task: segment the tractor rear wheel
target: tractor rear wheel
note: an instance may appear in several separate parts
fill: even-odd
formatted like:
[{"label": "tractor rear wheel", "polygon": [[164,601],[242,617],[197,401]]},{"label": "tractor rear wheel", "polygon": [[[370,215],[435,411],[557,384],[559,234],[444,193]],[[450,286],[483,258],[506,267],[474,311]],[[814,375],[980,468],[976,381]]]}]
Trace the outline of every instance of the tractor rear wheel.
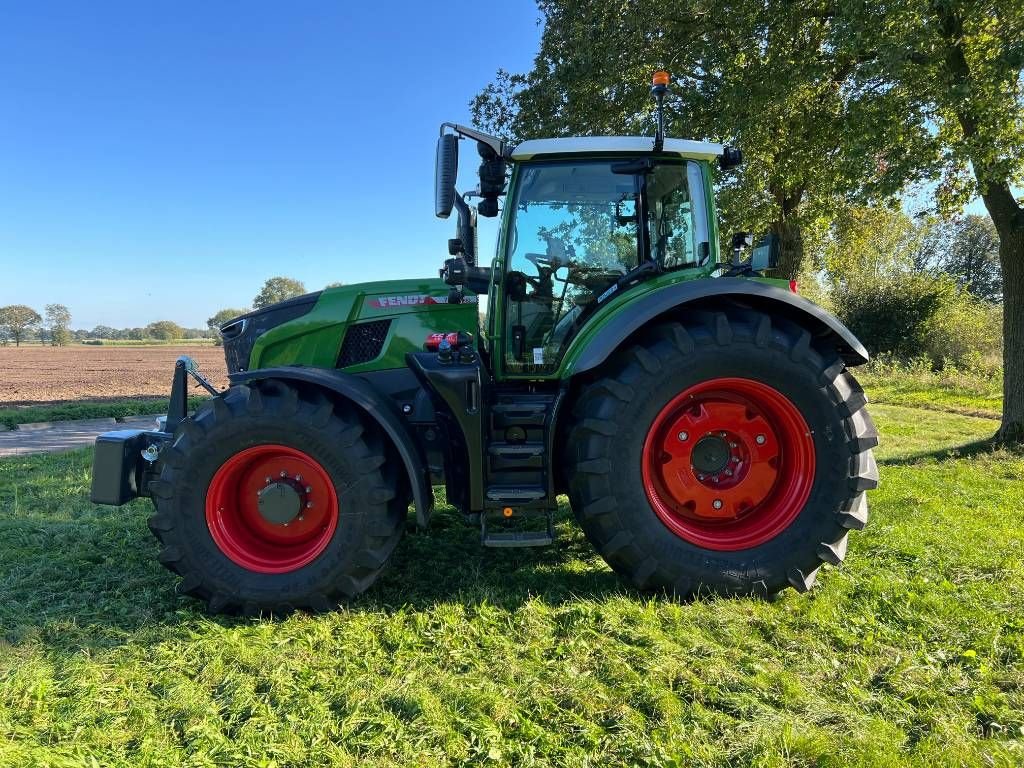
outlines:
[{"label": "tractor rear wheel", "polygon": [[156,510],[148,525],[161,543],[159,561],[182,577],[178,591],[206,601],[211,612],[285,613],[293,609],[328,610],[340,600],[361,593],[374,582],[404,531],[407,496],[387,457],[381,436],[355,414],[336,407],[321,393],[303,393],[280,381],[268,381],[234,388],[210,401],[177,428],[172,444],[160,453],[160,476],[150,487]]},{"label": "tractor rear wheel", "polygon": [[846,555],[848,530],[864,528],[867,518],[866,490],[877,486],[877,469],[871,449],[877,444],[877,432],[865,409],[866,397],[834,349],[796,324],[750,310],[693,314],[686,322],[662,324],[617,356],[606,377],[588,384],[578,397],[568,441],[569,492],[572,506],[587,536],[613,569],[641,588],[662,589],[683,595],[703,592],[770,595],[789,586],[803,592],[811,587],[822,562],[838,565]]}]

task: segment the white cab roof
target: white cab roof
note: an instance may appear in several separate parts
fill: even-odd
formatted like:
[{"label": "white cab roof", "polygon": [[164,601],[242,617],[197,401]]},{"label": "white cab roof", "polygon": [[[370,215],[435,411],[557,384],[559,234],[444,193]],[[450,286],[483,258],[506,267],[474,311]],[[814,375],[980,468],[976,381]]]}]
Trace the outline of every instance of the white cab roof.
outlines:
[{"label": "white cab roof", "polygon": [[[653,137],[634,136],[616,136],[614,137],[575,137],[532,140],[521,143],[512,152],[512,159],[518,161],[526,160],[544,155],[582,153],[640,153],[653,151],[654,141]],[[722,154],[724,148],[721,144],[674,138],[665,138],[663,152],[692,158],[707,159],[714,159]]]}]

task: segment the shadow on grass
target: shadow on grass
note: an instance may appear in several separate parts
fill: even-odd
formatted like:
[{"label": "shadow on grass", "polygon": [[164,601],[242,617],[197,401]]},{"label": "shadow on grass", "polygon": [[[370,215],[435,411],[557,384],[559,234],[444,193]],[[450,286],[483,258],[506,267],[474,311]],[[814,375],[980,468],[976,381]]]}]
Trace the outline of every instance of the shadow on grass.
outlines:
[{"label": "shadow on grass", "polygon": [[[157,546],[145,525],[146,501],[121,510],[98,510],[77,520],[48,520],[39,515],[4,520],[0,525],[0,590],[5,596],[0,605],[0,645],[41,644],[59,652],[107,649],[141,637],[159,637],[176,627],[212,621],[225,627],[251,623],[252,619],[207,615],[201,602],[178,596],[175,589],[179,579],[156,562]],[[552,604],[580,598],[598,599],[613,594],[629,594],[629,589],[600,561],[563,509],[558,518],[560,538],[553,547],[510,550],[484,549],[479,543],[479,531],[451,510],[441,510],[428,531],[408,531],[377,584],[346,607],[352,611],[388,612],[401,607],[424,610],[441,603],[460,604],[473,609],[483,604],[511,610],[536,597]]]},{"label": "shadow on grass", "polygon": [[950,460],[967,459],[996,452],[1006,447],[997,442],[994,437],[991,437],[956,446],[885,458],[878,461],[880,466],[906,466],[929,460],[941,462]]}]

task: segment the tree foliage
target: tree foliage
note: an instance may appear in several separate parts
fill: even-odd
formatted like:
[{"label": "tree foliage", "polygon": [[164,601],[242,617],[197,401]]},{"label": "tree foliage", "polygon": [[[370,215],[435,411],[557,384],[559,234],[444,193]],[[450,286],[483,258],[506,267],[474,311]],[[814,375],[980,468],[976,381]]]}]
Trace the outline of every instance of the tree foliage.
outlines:
[{"label": "tree foliage", "polygon": [[292,278],[277,276],[267,280],[258,294],[253,300],[253,308],[260,309],[306,293],[306,288],[301,281]]},{"label": "tree foliage", "polygon": [[14,340],[16,346],[20,346],[21,341],[28,339],[33,331],[39,328],[43,318],[36,311],[26,305],[11,305],[0,308],[0,326],[3,330],[6,337]]},{"label": "tree foliage", "polygon": [[148,337],[163,340],[171,340],[183,338],[184,334],[183,328],[175,322],[168,320],[162,320],[148,324],[144,330],[144,337]]},{"label": "tree foliage", "polygon": [[50,333],[51,343],[56,346],[63,346],[69,343],[72,337],[69,328],[71,320],[71,313],[66,305],[54,303],[45,305],[45,323]]}]

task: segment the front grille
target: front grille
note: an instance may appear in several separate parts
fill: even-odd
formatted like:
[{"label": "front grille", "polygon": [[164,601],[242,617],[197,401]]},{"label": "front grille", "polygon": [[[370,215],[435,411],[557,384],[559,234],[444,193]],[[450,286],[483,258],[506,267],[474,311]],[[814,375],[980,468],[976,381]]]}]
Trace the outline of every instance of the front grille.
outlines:
[{"label": "front grille", "polygon": [[371,361],[381,354],[391,323],[390,318],[359,323],[349,327],[344,338],[337,362],[337,367],[342,368]]},{"label": "front grille", "polygon": [[321,292],[316,292],[281,302],[230,320],[220,327],[229,375],[246,371],[249,365],[251,354],[257,338],[270,329],[308,314],[316,304]]}]

